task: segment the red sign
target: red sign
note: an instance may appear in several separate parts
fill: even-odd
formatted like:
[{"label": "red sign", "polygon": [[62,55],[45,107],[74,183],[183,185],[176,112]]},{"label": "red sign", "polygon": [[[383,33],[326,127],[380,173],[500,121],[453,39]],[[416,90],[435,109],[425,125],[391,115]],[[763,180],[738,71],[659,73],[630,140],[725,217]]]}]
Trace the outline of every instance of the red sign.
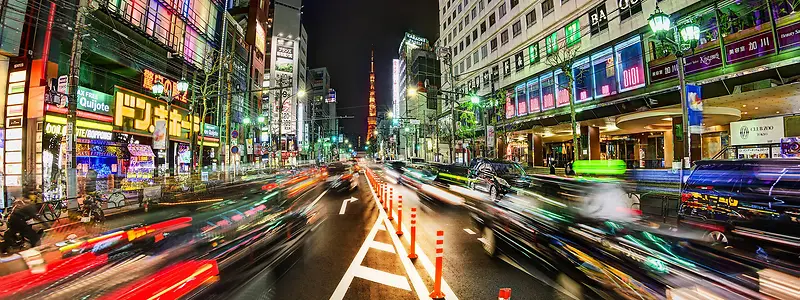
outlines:
[{"label": "red sign", "polygon": [[[169,94],[175,97],[181,94],[178,90],[176,81],[169,79],[148,69],[144,69],[144,74],[143,87],[148,91],[152,90],[152,87],[156,80],[160,80],[164,87],[165,94]],[[178,100],[185,103],[188,102],[186,94],[179,96]]]},{"label": "red sign", "polygon": [[511,90],[506,93],[506,107],[505,105],[506,111],[506,118],[509,119],[515,116],[515,112],[514,106],[511,100],[512,96]]}]

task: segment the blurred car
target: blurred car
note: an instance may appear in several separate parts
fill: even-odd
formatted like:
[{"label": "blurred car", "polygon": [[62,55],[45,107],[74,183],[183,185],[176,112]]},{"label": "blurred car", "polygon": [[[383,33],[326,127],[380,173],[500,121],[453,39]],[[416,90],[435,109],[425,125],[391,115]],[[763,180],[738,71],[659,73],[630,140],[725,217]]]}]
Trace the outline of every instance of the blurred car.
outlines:
[{"label": "blurred car", "polygon": [[688,177],[681,198],[679,213],[679,225],[702,229],[706,231],[705,239],[713,243],[729,244],[773,256],[783,254],[797,259],[797,253],[800,249],[800,161],[793,159],[757,159],[728,161],[714,160],[698,161]]},{"label": "blurred car", "polygon": [[327,168],[329,185],[331,189],[337,192],[341,192],[353,190],[357,188],[358,174],[354,169],[352,165],[339,162],[335,163],[329,164]]},{"label": "blurred car", "polygon": [[526,174],[524,170],[518,163],[509,161],[486,159],[481,158],[473,160],[470,165],[469,177],[472,188],[484,192],[489,193],[491,199],[500,199],[504,195],[512,191],[511,187],[529,187],[531,179]]}]

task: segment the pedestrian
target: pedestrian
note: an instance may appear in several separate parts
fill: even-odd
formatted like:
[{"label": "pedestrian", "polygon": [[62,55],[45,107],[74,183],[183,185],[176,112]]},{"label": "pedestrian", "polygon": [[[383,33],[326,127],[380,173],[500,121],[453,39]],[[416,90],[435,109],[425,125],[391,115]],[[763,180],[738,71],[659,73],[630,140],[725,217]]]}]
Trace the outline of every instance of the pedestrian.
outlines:
[{"label": "pedestrian", "polygon": [[0,246],[0,250],[3,253],[7,253],[17,240],[17,234],[19,234],[30,242],[31,246],[34,247],[38,245],[40,240],[40,234],[33,229],[32,225],[27,222],[33,219],[39,220],[46,228],[50,228],[46,221],[38,213],[37,204],[31,201],[27,201],[19,199],[13,208],[8,218],[8,228],[4,235],[4,241]]}]

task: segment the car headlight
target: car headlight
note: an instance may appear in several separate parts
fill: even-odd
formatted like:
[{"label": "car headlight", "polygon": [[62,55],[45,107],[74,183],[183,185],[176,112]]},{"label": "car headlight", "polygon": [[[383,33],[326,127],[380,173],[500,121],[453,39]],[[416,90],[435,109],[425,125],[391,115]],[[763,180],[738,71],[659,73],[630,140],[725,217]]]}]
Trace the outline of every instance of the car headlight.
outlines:
[{"label": "car headlight", "polygon": [[502,185],[506,186],[510,186],[508,182],[502,178],[498,177],[495,177],[498,183],[500,183]]}]

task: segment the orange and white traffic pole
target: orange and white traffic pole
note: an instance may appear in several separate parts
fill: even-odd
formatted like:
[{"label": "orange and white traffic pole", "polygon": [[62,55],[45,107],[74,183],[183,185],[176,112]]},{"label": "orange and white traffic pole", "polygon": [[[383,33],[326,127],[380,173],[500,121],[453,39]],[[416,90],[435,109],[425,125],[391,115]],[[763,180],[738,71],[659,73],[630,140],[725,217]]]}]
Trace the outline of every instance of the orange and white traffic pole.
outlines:
[{"label": "orange and white traffic pole", "polygon": [[443,257],[443,237],[444,233],[441,229],[437,231],[436,245],[435,252],[436,250],[435,264],[434,289],[430,296],[433,299],[444,299],[445,297],[444,293],[441,290],[442,277]]},{"label": "orange and white traffic pole", "polygon": [[396,233],[399,237],[403,235],[402,228],[402,195],[398,195],[398,207],[397,212],[398,216],[397,229]]},{"label": "orange and white traffic pole", "polygon": [[388,201],[388,185],[387,187],[385,183],[383,194],[383,195],[381,203],[383,204],[383,209],[385,210],[387,209]]},{"label": "orange and white traffic pole", "polygon": [[416,231],[416,225],[417,209],[413,206],[411,209],[411,228],[410,247],[410,251],[408,257],[408,258],[412,259],[416,259],[418,257],[416,253],[415,252],[415,243],[416,237],[415,239]]},{"label": "orange and white traffic pole", "polygon": [[389,196],[388,203],[389,201],[389,206],[387,211],[386,211],[388,215],[388,220],[392,221],[393,220],[394,220],[392,213],[393,207],[393,188],[390,188]]},{"label": "orange and white traffic pole", "polygon": [[379,190],[379,199],[381,204],[385,203],[384,202],[384,198],[386,187],[385,183],[381,183]]},{"label": "orange and white traffic pole", "polygon": [[512,292],[511,288],[501,288],[499,291],[498,300],[510,300],[511,298],[511,292]]}]

